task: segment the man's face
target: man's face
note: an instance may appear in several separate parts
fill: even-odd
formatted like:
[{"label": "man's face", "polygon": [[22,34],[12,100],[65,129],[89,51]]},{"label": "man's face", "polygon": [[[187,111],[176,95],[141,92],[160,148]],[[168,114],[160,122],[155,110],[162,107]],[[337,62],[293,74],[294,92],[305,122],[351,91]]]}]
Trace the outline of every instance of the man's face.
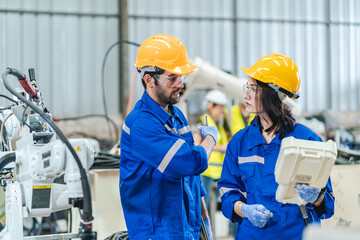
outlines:
[{"label": "man's face", "polygon": [[157,76],[155,80],[155,93],[157,97],[162,103],[167,104],[175,104],[179,102],[180,100],[180,92],[183,87],[184,87],[182,78],[178,75],[165,71],[163,74]]}]

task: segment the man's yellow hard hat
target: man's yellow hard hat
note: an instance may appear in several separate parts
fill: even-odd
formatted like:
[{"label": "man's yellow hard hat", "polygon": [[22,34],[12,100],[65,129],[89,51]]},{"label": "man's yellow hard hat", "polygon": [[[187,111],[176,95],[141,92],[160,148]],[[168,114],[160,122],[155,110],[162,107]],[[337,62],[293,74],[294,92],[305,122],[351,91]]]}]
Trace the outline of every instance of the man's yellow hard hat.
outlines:
[{"label": "man's yellow hard hat", "polygon": [[172,36],[164,34],[159,34],[150,37],[145,40],[140,46],[137,54],[137,58],[135,63],[136,67],[141,68],[146,67],[144,66],[158,67],[171,73],[179,75],[185,75],[191,73],[198,68],[189,61],[187,52],[182,42],[178,39]]}]

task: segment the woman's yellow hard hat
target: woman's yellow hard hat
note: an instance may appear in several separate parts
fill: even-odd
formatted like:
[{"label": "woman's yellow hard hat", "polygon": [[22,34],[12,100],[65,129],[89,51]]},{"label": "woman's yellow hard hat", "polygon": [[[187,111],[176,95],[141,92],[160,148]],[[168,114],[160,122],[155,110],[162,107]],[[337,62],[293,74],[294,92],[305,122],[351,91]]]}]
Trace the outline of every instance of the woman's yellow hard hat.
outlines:
[{"label": "woman's yellow hard hat", "polygon": [[[298,98],[299,96],[298,92],[300,87],[300,76],[297,65],[288,57],[280,54],[272,54],[262,58],[249,68],[241,68],[247,75],[259,81],[277,86],[278,90],[286,94],[292,98]],[[277,90],[276,87],[270,86],[272,87]]]}]

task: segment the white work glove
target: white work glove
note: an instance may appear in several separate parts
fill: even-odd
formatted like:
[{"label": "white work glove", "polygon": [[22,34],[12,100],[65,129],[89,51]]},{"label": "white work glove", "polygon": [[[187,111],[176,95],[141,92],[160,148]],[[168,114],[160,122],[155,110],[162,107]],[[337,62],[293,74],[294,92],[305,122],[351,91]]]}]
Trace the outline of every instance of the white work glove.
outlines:
[{"label": "white work glove", "polygon": [[203,139],[205,139],[206,135],[210,135],[214,140],[216,145],[218,141],[218,133],[217,129],[213,126],[199,126],[198,128],[200,131]]},{"label": "white work glove", "polygon": [[266,209],[263,205],[259,204],[254,204],[250,205],[246,204],[243,204],[241,207],[241,211],[244,216],[245,217],[255,226],[261,228],[263,228],[271,217],[273,217],[273,213]]},{"label": "white work glove", "polygon": [[213,235],[212,233],[210,220],[209,218],[205,219],[204,217],[203,222],[204,220],[204,225],[206,229],[208,237],[209,240],[213,240]]},{"label": "white work glove", "polygon": [[301,198],[305,201],[310,203],[314,203],[317,199],[321,190],[322,189],[314,188],[313,188],[306,184],[297,184],[295,188]]}]

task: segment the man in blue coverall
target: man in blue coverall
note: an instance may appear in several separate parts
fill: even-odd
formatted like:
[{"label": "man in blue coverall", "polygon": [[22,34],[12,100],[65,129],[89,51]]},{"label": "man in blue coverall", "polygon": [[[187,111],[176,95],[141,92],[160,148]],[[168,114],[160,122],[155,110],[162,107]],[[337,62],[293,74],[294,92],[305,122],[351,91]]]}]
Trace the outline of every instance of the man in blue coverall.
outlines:
[{"label": "man in blue coverall", "polygon": [[130,240],[142,239],[164,239],[200,239],[201,217],[205,218],[203,223],[211,236],[211,229],[203,197],[206,193],[200,179],[200,174],[208,168],[208,158],[217,141],[218,131],[213,127],[199,126],[203,139],[199,146],[195,146],[192,134],[186,118],[180,110],[173,105],[179,102],[184,77],[198,68],[189,62],[186,50],[181,41],[174,37],[163,34],[148,37],[139,48],[135,64],[141,77],[145,90],[142,97],[131,112],[126,118],[122,129],[121,142],[120,181],[119,185],[122,205]]}]

